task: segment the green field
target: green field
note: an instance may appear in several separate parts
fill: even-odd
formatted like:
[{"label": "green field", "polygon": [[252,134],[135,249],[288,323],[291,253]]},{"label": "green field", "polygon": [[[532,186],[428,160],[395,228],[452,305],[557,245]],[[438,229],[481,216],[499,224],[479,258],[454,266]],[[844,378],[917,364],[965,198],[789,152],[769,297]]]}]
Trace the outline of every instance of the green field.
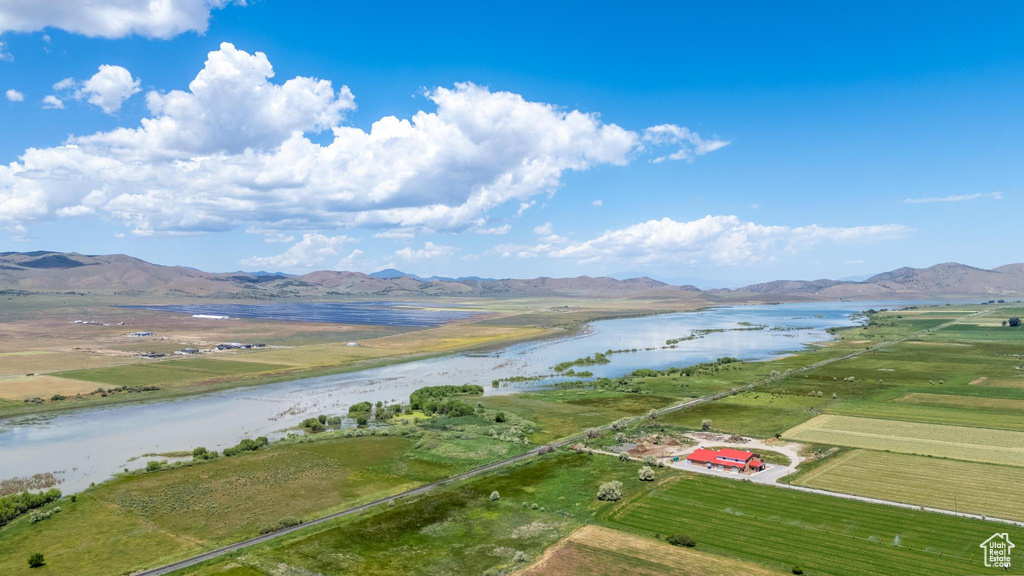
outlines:
[{"label": "green field", "polygon": [[178,384],[211,380],[221,377],[235,376],[270,372],[290,368],[284,365],[239,361],[196,358],[101,368],[54,373],[54,376],[115,386],[141,386]]},{"label": "green field", "polygon": [[[593,521],[613,504],[599,501],[594,497],[601,482],[614,479],[622,480],[625,493],[636,496],[652,489],[654,484],[637,481],[635,463],[622,463],[606,457],[562,453],[545,457],[500,473],[450,487],[362,518],[337,521],[212,563],[183,573],[207,575],[239,574],[268,576],[279,574],[359,574],[365,576],[421,574],[428,575],[484,574],[488,569],[501,568],[508,570],[527,565],[513,560],[518,551],[527,559],[534,559],[544,549],[582,525]],[[499,491],[500,501],[490,501],[491,491]]]},{"label": "green field", "polygon": [[308,519],[402,491],[520,451],[524,448],[482,439],[462,432],[463,439],[429,432],[419,439],[402,437],[327,438],[313,442],[284,443],[265,450],[155,473],[126,475],[79,494],[76,502],[61,499],[62,512],[43,522],[31,524],[25,516],[0,529],[0,573],[7,575],[38,573],[28,569],[25,559],[30,551],[45,553],[49,570],[62,574],[122,574],[144,567],[157,565],[258,534],[258,530],[288,517]]},{"label": "green field", "polygon": [[788,439],[823,444],[831,444],[876,450],[883,450],[980,462],[1024,466],[1024,432],[953,426],[831,415],[821,415],[786,432],[783,437]]},{"label": "green field", "polygon": [[792,484],[937,508],[1024,521],[1024,482],[1021,477],[1024,470],[1016,467],[977,463],[857,449],[844,452],[788,480]]},{"label": "green field", "polygon": [[[830,574],[846,576],[871,576],[893,574],[926,576],[976,574],[984,573],[979,545],[995,531],[1008,531],[1006,526],[930,513],[872,504],[703,476],[688,476],[653,492],[646,498],[636,498],[613,511],[606,522],[614,528],[634,530],[644,534],[688,534],[697,540],[698,549],[784,569],[798,565],[808,574]],[[1009,527],[1010,536],[1024,537],[1024,529]],[[1012,573],[1024,573],[1024,566],[1017,564]]]}]

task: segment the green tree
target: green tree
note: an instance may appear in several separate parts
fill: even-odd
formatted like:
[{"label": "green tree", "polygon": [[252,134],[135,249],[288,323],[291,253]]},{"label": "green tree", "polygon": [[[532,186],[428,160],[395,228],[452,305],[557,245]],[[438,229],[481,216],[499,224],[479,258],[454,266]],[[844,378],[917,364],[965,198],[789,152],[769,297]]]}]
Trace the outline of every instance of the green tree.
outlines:
[{"label": "green tree", "polygon": [[498,411],[495,415],[495,422],[500,423],[502,423],[506,421],[506,417],[504,412],[502,411]]},{"label": "green tree", "polygon": [[45,563],[45,559],[43,554],[39,553],[33,553],[28,559],[28,565],[32,568],[42,567]]},{"label": "green tree", "polygon": [[653,469],[648,466],[644,466],[638,470],[638,479],[641,481],[652,481],[656,478]]},{"label": "green tree", "polygon": [[1011,327],[1018,327],[1021,325],[1021,321],[1019,317],[1013,317],[1009,318],[1008,322]]},{"label": "green tree", "polygon": [[622,497],[622,483],[619,481],[611,481],[602,484],[599,488],[597,495],[597,499],[604,501],[619,501]]},{"label": "green tree", "polygon": [[711,429],[712,425],[712,421],[709,419],[703,419],[701,425],[702,430],[706,431]]}]

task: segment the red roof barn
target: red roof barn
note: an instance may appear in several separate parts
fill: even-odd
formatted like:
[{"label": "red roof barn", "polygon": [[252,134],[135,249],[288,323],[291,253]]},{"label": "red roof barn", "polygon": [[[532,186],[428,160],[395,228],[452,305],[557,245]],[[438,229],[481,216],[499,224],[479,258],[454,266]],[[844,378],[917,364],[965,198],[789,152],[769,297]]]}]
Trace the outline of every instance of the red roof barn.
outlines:
[{"label": "red roof barn", "polygon": [[738,471],[759,471],[764,469],[764,465],[759,455],[751,452],[729,448],[722,448],[718,450],[714,450],[703,448],[698,448],[686,457],[690,463],[723,469],[732,469]]}]

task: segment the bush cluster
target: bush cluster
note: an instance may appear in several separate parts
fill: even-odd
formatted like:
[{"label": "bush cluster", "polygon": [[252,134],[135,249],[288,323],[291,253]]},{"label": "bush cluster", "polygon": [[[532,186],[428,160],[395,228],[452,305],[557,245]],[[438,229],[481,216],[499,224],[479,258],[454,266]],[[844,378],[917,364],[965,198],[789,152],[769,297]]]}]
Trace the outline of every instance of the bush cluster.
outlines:
[{"label": "bush cluster", "polygon": [[234,456],[246,451],[255,451],[269,444],[269,440],[264,436],[253,439],[248,438],[244,439],[237,445],[226,449],[223,452],[224,456]]},{"label": "bush cluster", "polygon": [[30,492],[23,492],[0,497],[0,526],[4,525],[27,511],[39,508],[60,498],[61,494],[60,490],[55,488],[47,491],[38,493]]}]

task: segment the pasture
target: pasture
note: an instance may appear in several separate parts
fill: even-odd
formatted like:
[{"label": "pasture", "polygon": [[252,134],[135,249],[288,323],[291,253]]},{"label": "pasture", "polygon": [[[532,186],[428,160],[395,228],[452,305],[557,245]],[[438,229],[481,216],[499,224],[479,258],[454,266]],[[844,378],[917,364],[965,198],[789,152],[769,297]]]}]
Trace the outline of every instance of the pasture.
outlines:
[{"label": "pasture", "polygon": [[[1004,531],[1007,527],[984,522],[849,500],[703,476],[686,475],[642,497],[633,498],[613,510],[604,520],[610,527],[645,534],[688,534],[697,541],[697,549],[786,571],[797,564],[808,574],[825,574],[841,576],[873,576],[889,574],[932,576],[983,573],[980,544],[996,530]],[[1022,530],[1009,528],[1010,535],[1024,536]],[[1017,565],[1011,573],[1024,573],[1024,567]]]},{"label": "pasture", "polygon": [[411,488],[517,452],[519,446],[487,441],[488,449],[481,449],[481,440],[426,434],[427,442],[401,436],[348,438],[324,437],[311,442],[286,442],[258,451],[153,473],[123,475],[79,494],[76,502],[61,500],[62,512],[45,522],[31,524],[25,516],[0,529],[0,573],[5,575],[34,574],[26,565],[24,550],[45,553],[50,570],[69,575],[121,574],[170,561],[258,534],[259,529],[289,517],[307,519]]},{"label": "pasture", "polygon": [[[562,453],[545,456],[488,476],[440,489],[430,494],[359,518],[342,519],[183,572],[206,576],[232,574],[269,576],[275,574],[356,574],[370,576],[483,574],[490,569],[509,572],[526,566],[546,548],[586,523],[591,523],[614,503],[598,501],[595,496],[602,481],[621,480],[625,494],[640,495],[652,489],[654,484],[637,481],[635,463],[622,463],[606,457]],[[491,491],[498,491],[500,500],[490,500]],[[666,477],[672,473],[667,471],[658,473]]]},{"label": "pasture", "polygon": [[1022,469],[1015,467],[857,449],[843,452],[828,459],[807,471],[788,478],[791,484],[930,507],[1024,521],[1024,484],[1021,480]]},{"label": "pasture", "polygon": [[785,432],[783,438],[799,441],[949,458],[978,462],[1024,466],[1024,432],[853,417],[827,414],[816,417]]}]

